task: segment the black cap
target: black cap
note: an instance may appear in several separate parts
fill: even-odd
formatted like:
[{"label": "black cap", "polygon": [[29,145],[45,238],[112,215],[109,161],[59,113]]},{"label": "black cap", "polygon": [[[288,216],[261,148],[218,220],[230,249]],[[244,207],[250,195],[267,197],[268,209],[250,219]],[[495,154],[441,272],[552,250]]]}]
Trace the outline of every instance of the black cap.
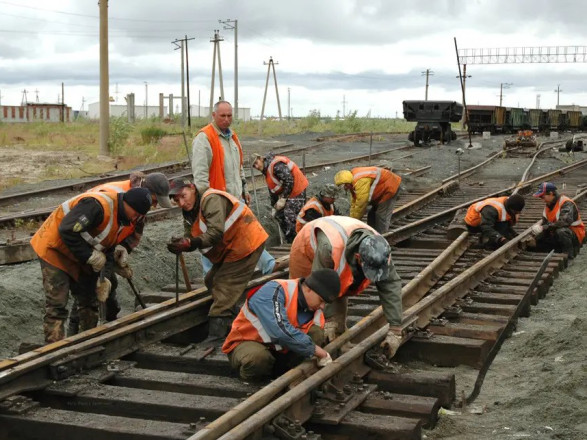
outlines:
[{"label": "black cap", "polygon": [[170,188],[168,180],[164,174],[158,172],[147,175],[144,181],[144,186],[151,191],[151,193],[157,196],[157,201],[161,207],[166,208],[171,208],[172,206],[169,199],[169,188]]},{"label": "black cap", "polygon": [[304,281],[306,285],[322,298],[325,302],[330,303],[334,301],[338,297],[340,289],[340,279],[338,274],[335,270],[329,269],[318,269],[320,270],[313,271]]},{"label": "black cap", "polygon": [[371,282],[376,282],[387,279],[389,274],[389,264],[391,256],[391,247],[385,238],[378,234],[365,237],[361,242],[359,246],[359,254],[361,257],[361,267],[364,274]]},{"label": "black cap", "polygon": [[508,198],[505,202],[505,206],[507,211],[520,212],[522,211],[525,205],[525,202],[524,197],[518,194],[514,194],[509,197]]},{"label": "black cap", "polygon": [[123,194],[123,200],[138,213],[142,215],[146,215],[150,208],[152,203],[151,192],[146,188],[132,188]]},{"label": "black cap", "polygon": [[183,177],[179,177],[181,178],[176,178],[171,181],[170,184],[169,196],[173,196],[178,194],[181,190],[184,187],[192,185],[192,181],[190,179]]}]

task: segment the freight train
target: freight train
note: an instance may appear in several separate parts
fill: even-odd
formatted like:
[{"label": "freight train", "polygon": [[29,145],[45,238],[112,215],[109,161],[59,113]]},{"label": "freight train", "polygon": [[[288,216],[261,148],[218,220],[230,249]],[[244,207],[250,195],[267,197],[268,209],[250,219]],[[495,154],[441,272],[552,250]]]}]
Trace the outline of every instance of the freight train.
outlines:
[{"label": "freight train", "polygon": [[459,103],[452,101],[403,101],[403,108],[404,118],[408,121],[418,122],[414,131],[410,132],[408,139],[418,146],[422,143],[427,145],[430,140],[437,140],[444,144],[456,139],[456,134],[451,128],[451,122],[459,122],[463,114],[463,106]]}]

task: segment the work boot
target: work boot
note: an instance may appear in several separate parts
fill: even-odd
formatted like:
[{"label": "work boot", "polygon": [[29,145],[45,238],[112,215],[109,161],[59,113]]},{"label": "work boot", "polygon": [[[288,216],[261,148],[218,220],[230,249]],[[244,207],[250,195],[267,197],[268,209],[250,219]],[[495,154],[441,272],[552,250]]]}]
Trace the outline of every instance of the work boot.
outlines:
[{"label": "work boot", "polygon": [[49,344],[63,339],[65,337],[64,326],[64,320],[61,319],[45,318],[43,328],[44,326],[45,343]]},{"label": "work boot", "polygon": [[228,316],[221,316],[219,317],[209,317],[208,325],[209,325],[208,337],[203,341],[204,344],[217,342],[225,339],[229,332],[232,324],[233,318]]}]

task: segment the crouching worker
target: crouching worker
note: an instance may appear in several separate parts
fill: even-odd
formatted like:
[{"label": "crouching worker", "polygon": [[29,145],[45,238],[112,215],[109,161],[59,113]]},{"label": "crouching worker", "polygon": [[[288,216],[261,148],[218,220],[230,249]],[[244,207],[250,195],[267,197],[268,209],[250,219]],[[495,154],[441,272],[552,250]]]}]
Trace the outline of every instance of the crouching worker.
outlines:
[{"label": "crouching worker", "polygon": [[235,321],[222,349],[228,355],[231,366],[238,371],[243,380],[263,380],[276,377],[310,357],[317,356],[320,368],[333,361],[330,356],[321,346],[324,340],[323,330],[325,321],[323,314],[324,303],[331,303],[338,295],[340,284],[338,274],[333,269],[322,269],[313,272],[306,278],[287,280],[274,280],[265,284],[258,290],[249,292],[248,297]]}]

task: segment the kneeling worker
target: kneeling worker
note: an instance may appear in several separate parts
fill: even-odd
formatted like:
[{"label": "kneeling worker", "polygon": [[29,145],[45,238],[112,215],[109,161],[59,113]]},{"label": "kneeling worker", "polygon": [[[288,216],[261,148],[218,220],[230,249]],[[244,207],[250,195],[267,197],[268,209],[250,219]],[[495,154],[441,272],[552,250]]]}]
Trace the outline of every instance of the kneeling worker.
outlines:
[{"label": "kneeling worker", "polygon": [[338,274],[332,269],[323,269],[311,273],[307,278],[270,281],[257,290],[249,292],[247,299],[235,321],[222,349],[228,355],[232,368],[238,370],[242,380],[262,380],[278,376],[308,358],[315,356],[319,359],[318,366],[324,366],[331,362],[330,354],[321,348],[323,337],[324,317],[322,311],[326,302],[331,302],[337,297],[340,286]]},{"label": "kneeling worker", "polygon": [[211,269],[205,275],[205,284],[212,296],[213,302],[209,311],[209,342],[226,337],[237,311],[236,305],[253,273],[264,248],[268,235],[246,204],[230,194],[219,190],[208,189],[201,196],[193,183],[188,178],[177,178],[171,181],[169,194],[181,208],[185,226],[189,229],[188,236],[173,238],[167,245],[169,251],[174,253],[189,252],[199,249],[213,264]]}]

